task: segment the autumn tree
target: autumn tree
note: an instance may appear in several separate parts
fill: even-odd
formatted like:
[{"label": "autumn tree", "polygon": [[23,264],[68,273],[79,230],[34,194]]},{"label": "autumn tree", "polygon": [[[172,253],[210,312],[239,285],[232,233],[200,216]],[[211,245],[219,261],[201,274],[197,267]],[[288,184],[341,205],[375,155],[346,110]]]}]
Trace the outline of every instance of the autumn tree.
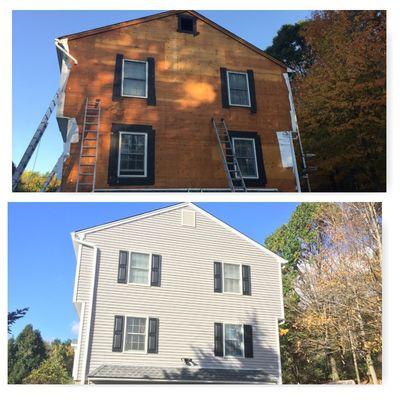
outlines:
[{"label": "autumn tree", "polygon": [[312,176],[311,184],[313,191],[385,191],[386,182],[386,11],[316,11],[310,20],[302,27],[300,34],[312,51],[312,64],[307,70],[307,74],[297,76],[294,82],[295,98],[300,128],[306,152],[317,154],[315,162],[319,170]]},{"label": "autumn tree", "polygon": [[[20,181],[17,186],[16,191],[21,192],[40,192],[49,174],[50,173],[44,173],[42,174],[38,172],[30,171],[25,171],[21,176]],[[55,177],[53,178],[46,190],[47,192],[53,192],[57,191],[60,185],[60,181]]]}]

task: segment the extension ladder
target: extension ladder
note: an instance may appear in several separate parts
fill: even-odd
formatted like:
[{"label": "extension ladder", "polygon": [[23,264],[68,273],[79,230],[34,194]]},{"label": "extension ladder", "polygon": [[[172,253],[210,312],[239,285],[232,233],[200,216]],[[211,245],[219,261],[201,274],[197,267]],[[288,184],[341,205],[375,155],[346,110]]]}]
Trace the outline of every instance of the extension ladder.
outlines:
[{"label": "extension ladder", "polygon": [[51,182],[53,178],[56,174],[58,169],[62,167],[64,160],[65,157],[64,152],[58,159],[56,163],[50,173],[47,177],[46,180],[41,189],[41,192],[45,192],[47,188]]},{"label": "extension ladder", "polygon": [[216,121],[213,117],[212,121],[222,155],[224,167],[228,181],[230,189],[234,192],[238,191],[242,191],[246,192],[247,190],[239,165],[227,127],[224,119],[222,117],[220,121]]},{"label": "extension ladder", "polygon": [[97,155],[98,149],[98,140],[100,121],[100,100],[90,101],[88,97],[86,100],[84,120],[81,139],[81,143],[78,167],[78,172],[76,186],[76,192],[93,192],[95,188]]}]

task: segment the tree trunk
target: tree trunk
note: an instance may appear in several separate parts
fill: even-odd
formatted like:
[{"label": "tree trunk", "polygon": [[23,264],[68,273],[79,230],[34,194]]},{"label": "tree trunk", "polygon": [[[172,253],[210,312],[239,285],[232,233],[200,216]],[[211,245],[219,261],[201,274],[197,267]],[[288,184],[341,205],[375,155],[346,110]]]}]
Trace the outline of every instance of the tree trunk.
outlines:
[{"label": "tree trunk", "polygon": [[370,375],[373,384],[378,384],[378,381],[373,363],[371,355],[372,354],[368,351],[366,355],[366,362],[368,369],[368,374]]},{"label": "tree trunk", "polygon": [[353,336],[350,330],[349,331],[349,336],[351,348],[352,355],[353,361],[356,377],[357,384],[361,384],[361,383],[358,366],[357,358],[355,350],[355,348],[353,340]]},{"label": "tree trunk", "polygon": [[328,357],[331,370],[331,380],[333,381],[337,381],[340,379],[339,376],[337,368],[336,361],[331,352],[329,355],[328,353]]}]

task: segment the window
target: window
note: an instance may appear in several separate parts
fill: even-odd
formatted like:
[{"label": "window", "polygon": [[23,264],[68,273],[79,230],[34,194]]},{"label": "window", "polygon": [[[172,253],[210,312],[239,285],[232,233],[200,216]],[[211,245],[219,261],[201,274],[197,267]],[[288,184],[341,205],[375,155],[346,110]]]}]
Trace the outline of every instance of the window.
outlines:
[{"label": "window", "polygon": [[133,97],[147,98],[147,88],[148,70],[146,61],[137,61],[127,60],[123,59],[122,84],[122,96]]},{"label": "window", "polygon": [[233,145],[236,156],[243,178],[258,178],[258,170],[255,143],[254,139],[237,138],[233,138]]},{"label": "window", "polygon": [[126,330],[125,347],[125,351],[145,351],[146,340],[147,318],[130,317],[126,317]]},{"label": "window", "polygon": [[243,356],[243,326],[234,324],[224,324],[224,356]]},{"label": "window", "polygon": [[185,33],[194,34],[192,35],[196,34],[196,20],[194,17],[186,15],[179,15],[178,18],[178,32]]},{"label": "window", "polygon": [[130,283],[142,284],[149,285],[150,267],[150,255],[148,254],[135,253],[131,253],[130,259],[129,282]]},{"label": "window", "polygon": [[224,281],[223,290],[224,292],[233,293],[241,293],[241,270],[240,265],[230,264],[224,264],[223,275],[224,273]]},{"label": "window", "polygon": [[142,133],[120,132],[120,139],[118,171],[118,176],[122,177],[126,176],[129,177],[147,177],[147,133]]},{"label": "window", "polygon": [[247,73],[241,72],[235,72],[227,71],[228,79],[228,87],[229,105],[235,106],[239,106],[250,107],[250,98],[248,77]]}]

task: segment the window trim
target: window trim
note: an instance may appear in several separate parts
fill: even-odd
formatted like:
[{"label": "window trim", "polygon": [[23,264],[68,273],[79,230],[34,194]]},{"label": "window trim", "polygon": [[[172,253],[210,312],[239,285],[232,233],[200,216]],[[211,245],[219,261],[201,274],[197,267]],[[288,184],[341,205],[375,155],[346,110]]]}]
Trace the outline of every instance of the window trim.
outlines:
[{"label": "window trim", "polygon": [[[245,349],[244,326],[246,324],[240,323],[236,321],[237,322],[223,322],[223,357],[226,358],[245,358]],[[240,356],[230,355],[226,355],[225,348],[225,325],[240,325],[241,327],[242,340],[241,345],[241,350],[242,354]]]},{"label": "window trim", "polygon": [[[243,284],[242,267],[242,263],[228,262],[226,262],[222,261],[222,269],[221,273],[222,277],[222,294],[224,294],[243,295]],[[225,264],[236,265],[239,267],[239,273],[240,277],[239,280],[240,288],[239,292],[235,292],[225,291],[225,272],[224,268]]]},{"label": "window trim", "polygon": [[[249,84],[248,73],[247,72],[237,71],[227,70],[226,73],[227,73],[226,77],[227,81],[228,100],[229,106],[243,107],[247,108],[251,108],[252,104],[251,103],[250,88]],[[246,77],[247,88],[248,100],[248,105],[239,104],[235,104],[231,102],[231,95],[230,90],[229,75],[230,73],[234,74],[238,74],[245,75]]]},{"label": "window trim", "polygon": [[233,138],[232,139],[233,145],[233,149],[235,153],[236,158],[237,157],[236,153],[235,142],[237,140],[243,140],[252,141],[253,148],[254,154],[255,166],[256,172],[256,176],[251,176],[243,175],[243,173],[242,172],[242,177],[245,179],[259,179],[259,174],[257,157],[257,153],[255,143],[255,139],[253,138],[245,138],[235,137]]},{"label": "window trim", "polygon": [[[152,259],[153,253],[149,253],[136,251],[128,251],[128,255],[129,255],[128,259],[129,261],[128,265],[127,284],[142,286],[150,286],[151,288],[151,275],[152,263]],[[148,279],[147,283],[144,283],[130,282],[131,259],[131,254],[134,254],[144,254],[149,256],[149,264]]]},{"label": "window trim", "polygon": [[[122,64],[121,88],[121,97],[138,98],[148,99],[148,61],[127,59],[124,58]],[[141,96],[131,95],[124,94],[124,79],[125,61],[131,62],[142,63],[146,64],[146,78],[145,82],[146,82],[145,86],[146,90],[146,94],[145,96]]]},{"label": "window trim", "polygon": [[[124,334],[123,349],[122,353],[127,353],[144,354],[148,354],[148,334],[149,320],[149,316],[141,315],[137,315],[119,314],[124,316],[125,320]],[[128,324],[127,323],[127,318],[142,318],[146,319],[145,340],[145,346],[144,350],[128,350],[125,348],[126,344],[127,332],[127,328]]]},{"label": "window trim", "polygon": [[[148,133],[146,132],[141,132],[123,131],[119,131],[119,142],[118,155],[117,176],[119,178],[147,178],[148,174],[147,166],[148,152]],[[142,175],[121,175],[120,172],[121,150],[122,139],[122,134],[135,135],[141,135],[145,136],[145,141],[144,162],[144,174]]]}]

